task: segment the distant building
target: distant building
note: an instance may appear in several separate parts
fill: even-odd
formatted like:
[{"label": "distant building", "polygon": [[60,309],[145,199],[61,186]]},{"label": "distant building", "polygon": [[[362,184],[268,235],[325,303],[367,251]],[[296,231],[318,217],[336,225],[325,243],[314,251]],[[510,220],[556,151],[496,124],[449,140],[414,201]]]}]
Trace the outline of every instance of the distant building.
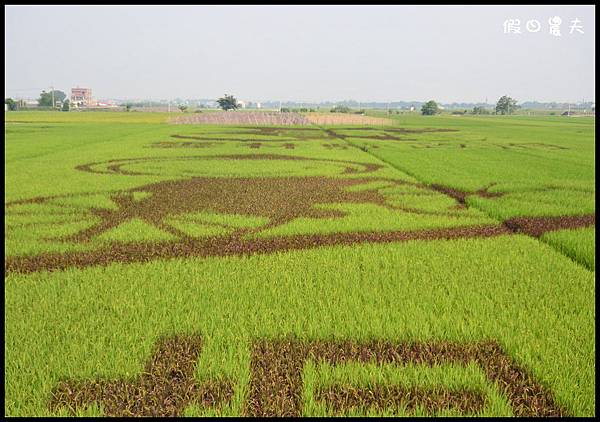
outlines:
[{"label": "distant building", "polygon": [[96,107],[103,108],[114,108],[118,107],[113,101],[109,100],[98,100],[96,104],[95,103]]},{"label": "distant building", "polygon": [[246,103],[243,101],[238,101],[238,107],[242,108],[246,108]]},{"label": "distant building", "polygon": [[71,106],[76,107],[88,107],[93,105],[92,98],[92,92],[91,88],[83,88],[77,87],[71,89],[71,95],[70,102]]},{"label": "distant building", "polygon": [[18,109],[27,108],[36,108],[39,106],[37,100],[30,100],[20,99],[16,101]]}]

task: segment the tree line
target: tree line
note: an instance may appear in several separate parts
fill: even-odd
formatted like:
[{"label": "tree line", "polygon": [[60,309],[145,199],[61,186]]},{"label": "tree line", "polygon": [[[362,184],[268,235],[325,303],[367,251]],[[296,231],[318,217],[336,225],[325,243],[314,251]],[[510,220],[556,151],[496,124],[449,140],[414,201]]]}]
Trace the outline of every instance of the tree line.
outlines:
[{"label": "tree line", "polygon": [[[495,114],[506,115],[513,114],[519,107],[516,100],[508,96],[504,95],[498,101],[495,108]],[[422,106],[421,111],[422,115],[434,115],[442,112],[439,106],[434,100],[430,100]],[[471,110],[471,114],[491,114],[490,110],[487,109],[481,106],[476,106]]]},{"label": "tree line", "polygon": [[[66,101],[67,94],[59,90],[50,91],[50,92],[42,91],[38,100],[38,106],[43,107],[53,107],[52,100],[56,103],[61,103],[63,112],[70,110],[68,98]],[[508,115],[514,113],[519,107],[516,100],[504,94],[498,101],[495,108],[495,114]],[[238,109],[240,105],[237,99],[232,95],[226,94],[217,100],[219,107],[226,111]],[[435,100],[431,100],[422,105],[421,111],[422,115],[433,115],[441,113],[441,109]],[[18,102],[11,98],[6,98],[5,103],[8,109],[12,111],[20,108]],[[481,106],[476,106],[471,110],[471,114],[490,114],[491,111]],[[350,108],[342,106],[338,106],[330,111],[335,112],[350,113]],[[185,112],[188,106],[179,106],[180,110]],[[131,110],[131,104],[127,104],[127,111]],[[281,111],[290,111],[287,109],[281,109]]]}]

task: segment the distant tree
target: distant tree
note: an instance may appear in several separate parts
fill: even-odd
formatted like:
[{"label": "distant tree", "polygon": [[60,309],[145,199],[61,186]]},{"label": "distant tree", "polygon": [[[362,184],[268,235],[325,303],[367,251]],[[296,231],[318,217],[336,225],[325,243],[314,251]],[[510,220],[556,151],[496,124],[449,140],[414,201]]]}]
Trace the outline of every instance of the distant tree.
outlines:
[{"label": "distant tree", "polygon": [[126,107],[126,111],[129,112],[131,110],[132,106],[132,105],[128,103],[125,107]]},{"label": "distant tree", "polygon": [[62,107],[62,111],[70,111],[70,104],[69,100],[65,100],[63,103]]},{"label": "distant tree", "polygon": [[44,107],[51,107],[52,105],[52,98],[51,94],[44,91],[42,91],[38,100],[38,105]]},{"label": "distant tree", "polygon": [[434,115],[440,112],[440,110],[437,104],[434,100],[429,101],[423,105],[421,109],[422,115]]},{"label": "distant tree", "polygon": [[11,98],[6,98],[5,100],[5,104],[8,105],[8,110],[12,111],[17,110],[17,103]]},{"label": "distant tree", "polygon": [[482,106],[476,106],[472,109],[471,113],[474,114],[488,114],[490,113],[488,109],[487,109]]},{"label": "distant tree", "polygon": [[183,112],[184,112],[189,108],[185,105],[180,105],[178,108]]},{"label": "distant tree", "polygon": [[335,113],[350,113],[351,111],[351,109],[349,107],[341,105],[337,105],[330,110],[330,112]]},{"label": "distant tree", "polygon": [[65,93],[59,90],[55,90],[47,92],[42,91],[38,100],[38,105],[42,107],[53,107],[52,100],[54,93],[54,102],[62,102],[67,97]]},{"label": "distant tree", "polygon": [[[58,101],[63,102],[67,97],[66,93],[65,93],[62,91],[58,90],[54,90],[54,97],[55,101]],[[49,92],[52,93],[52,92],[53,91]]]},{"label": "distant tree", "polygon": [[517,101],[508,96],[502,96],[498,101],[496,107],[496,113],[504,115],[507,114],[512,114],[515,110],[520,108],[516,105]]},{"label": "distant tree", "polygon": [[225,94],[224,97],[217,99],[217,103],[219,104],[219,107],[226,111],[233,109],[234,110],[238,108],[239,107],[238,102],[233,95],[229,95]]}]

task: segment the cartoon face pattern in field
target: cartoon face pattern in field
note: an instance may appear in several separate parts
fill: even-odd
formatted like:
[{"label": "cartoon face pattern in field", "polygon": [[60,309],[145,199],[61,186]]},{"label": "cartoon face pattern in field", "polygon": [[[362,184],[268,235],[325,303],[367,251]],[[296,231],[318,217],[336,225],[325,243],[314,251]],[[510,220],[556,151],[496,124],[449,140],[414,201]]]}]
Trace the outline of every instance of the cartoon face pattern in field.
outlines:
[{"label": "cartoon face pattern in field", "polygon": [[[155,258],[244,254],[308,248],[324,245],[398,241],[413,239],[443,239],[460,237],[489,236],[518,232],[539,236],[546,231],[574,227],[583,227],[595,224],[595,216],[531,219],[512,219],[504,224],[474,224],[466,199],[470,195],[491,198],[502,197],[502,192],[490,192],[491,185],[470,193],[435,184],[429,185],[377,175],[385,166],[379,163],[258,152],[241,154],[162,156],[116,159],[79,165],[76,170],[95,174],[129,176],[166,176],[173,179],[114,192],[30,198],[5,204],[6,213],[12,221],[22,216],[26,219],[45,213],[51,214],[48,223],[38,220],[37,225],[58,225],[63,217],[68,224],[89,221],[84,227],[59,237],[47,237],[44,241],[88,245],[86,252],[50,252],[25,256],[13,256],[5,258],[5,270],[22,272],[103,264],[113,262],[135,262]],[[262,237],[264,233],[297,220],[325,222],[348,217],[347,205],[372,205],[398,216],[406,215],[413,219],[438,217],[465,223],[424,230],[366,230],[359,227],[354,232],[324,233]],[[319,139],[323,132],[313,128],[250,127],[234,133],[238,136],[257,135],[270,137],[253,143],[237,138],[198,137],[186,135],[174,135],[177,141],[163,142],[161,148],[208,148],[228,140],[253,149],[274,144],[289,150],[305,139]],[[116,241],[111,233],[132,224],[136,225],[136,231],[160,233],[156,241],[123,236]],[[344,145],[346,139],[359,128],[325,129],[326,136],[337,141],[325,144],[329,151]],[[111,205],[76,208],[67,203],[101,195]],[[396,129],[385,129],[390,134],[450,131],[443,129]],[[444,200],[446,205],[428,206],[413,198]],[[190,218],[200,224],[202,234],[189,232]],[[242,164],[249,170],[248,177],[239,174],[223,178],[222,172],[242,172]],[[248,222],[229,222],[227,215],[247,218]],[[93,245],[98,239],[106,239],[103,244]],[[280,177],[283,168],[287,177]]]}]

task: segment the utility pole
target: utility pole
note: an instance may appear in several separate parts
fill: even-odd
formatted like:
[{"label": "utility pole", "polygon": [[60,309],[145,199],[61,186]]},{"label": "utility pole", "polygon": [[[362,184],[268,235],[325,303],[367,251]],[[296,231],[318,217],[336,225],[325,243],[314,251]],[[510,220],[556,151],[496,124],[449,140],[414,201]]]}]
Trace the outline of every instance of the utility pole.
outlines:
[{"label": "utility pole", "polygon": [[55,109],[55,105],[54,92],[54,88],[55,87],[51,86],[51,90],[52,102],[52,109]]}]

